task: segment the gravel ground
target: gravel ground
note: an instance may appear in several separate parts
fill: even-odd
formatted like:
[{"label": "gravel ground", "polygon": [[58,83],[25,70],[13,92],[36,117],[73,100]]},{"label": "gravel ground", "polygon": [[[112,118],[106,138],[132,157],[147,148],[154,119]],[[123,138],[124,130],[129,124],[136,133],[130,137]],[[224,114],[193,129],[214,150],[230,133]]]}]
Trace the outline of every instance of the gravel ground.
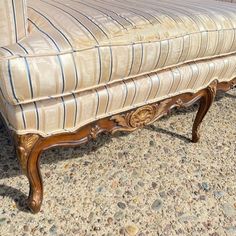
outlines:
[{"label": "gravel ground", "polygon": [[205,120],[201,130],[201,140],[197,145],[190,142],[192,122],[198,106],[187,109],[172,112],[171,116],[163,118],[153,125],[128,135],[123,134],[117,135],[113,138],[103,134],[99,140],[77,148],[59,148],[48,151],[43,154],[41,165],[44,182],[44,200],[41,212],[34,216],[25,208],[25,202],[28,192],[28,181],[20,172],[17,161],[5,129],[1,128],[0,144],[1,148],[0,159],[0,236],[15,235],[48,235],[111,236],[115,235],[140,236],[173,236],[178,235],[205,236],[215,236],[236,235],[236,105],[236,89],[226,94],[218,94],[217,99]]}]

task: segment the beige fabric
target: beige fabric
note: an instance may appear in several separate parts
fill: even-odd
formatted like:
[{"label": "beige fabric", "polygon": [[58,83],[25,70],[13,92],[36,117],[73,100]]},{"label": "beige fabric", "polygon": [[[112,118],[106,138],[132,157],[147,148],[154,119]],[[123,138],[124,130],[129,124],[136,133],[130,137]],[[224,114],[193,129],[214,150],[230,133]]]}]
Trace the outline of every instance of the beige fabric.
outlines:
[{"label": "beige fabric", "polygon": [[0,98],[1,112],[11,128],[20,134],[32,132],[45,136],[60,132],[73,131],[86,124],[97,119],[128,110],[134,107],[161,100],[168,97],[187,92],[195,92],[205,87],[213,80],[227,81],[235,77],[236,59],[236,5],[222,2],[197,0],[175,0],[174,5],[172,0],[86,0],[82,1],[72,0],[28,0],[29,35],[18,43],[0,48]]},{"label": "beige fabric", "polygon": [[226,81],[230,80],[236,76],[236,55],[232,55],[224,58],[195,63],[189,63],[185,65],[167,70],[158,73],[154,73],[139,77],[135,79],[130,79],[123,82],[119,82],[93,90],[54,99],[45,100],[28,104],[15,106],[9,105],[2,98],[0,104],[4,115],[9,122],[9,126],[20,134],[24,134],[29,132],[38,133],[44,136],[64,132],[71,132],[88,123],[107,116],[118,113],[143,105],[161,100],[179,94],[187,92],[195,92],[202,88],[204,88],[215,79],[222,81]]},{"label": "beige fabric", "polygon": [[27,25],[26,4],[26,0],[1,0],[0,3],[0,46],[5,46],[10,45],[19,41],[27,35]]},{"label": "beige fabric", "polygon": [[235,30],[236,26],[236,6],[214,1],[186,0],[167,1],[143,0],[138,1],[132,0],[88,0],[84,1],[68,0],[28,0],[28,8],[30,35],[19,44],[15,44],[0,50],[0,84],[4,98],[11,104],[20,104],[68,95],[82,91],[100,87],[118,81],[156,71],[188,62],[230,54],[235,52],[236,48]]}]

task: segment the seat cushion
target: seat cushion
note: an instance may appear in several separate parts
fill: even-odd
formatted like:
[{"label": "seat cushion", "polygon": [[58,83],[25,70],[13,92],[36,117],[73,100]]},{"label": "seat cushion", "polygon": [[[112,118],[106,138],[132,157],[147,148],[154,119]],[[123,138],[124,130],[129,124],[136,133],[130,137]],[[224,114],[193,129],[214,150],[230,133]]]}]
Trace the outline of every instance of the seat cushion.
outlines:
[{"label": "seat cushion", "polygon": [[0,101],[1,111],[10,128],[19,134],[37,133],[43,136],[48,136],[54,134],[65,132],[72,132],[89,123],[105,117],[124,112],[133,108],[160,101],[187,92],[193,93],[205,88],[216,79],[220,82],[229,81],[236,77],[236,55],[213,59],[189,63],[173,68],[168,69],[157,73],[153,73],[117,82],[109,85],[102,86],[96,89],[86,91],[62,97],[45,100],[14,106],[9,104],[0,96]]},{"label": "seat cushion", "polygon": [[177,0],[173,1],[169,0],[138,0],[86,0],[82,1],[70,0],[28,0],[29,27],[30,31],[29,36],[18,43],[0,49],[0,85],[2,96],[8,103],[13,105],[30,103],[60,97],[100,88],[120,81],[124,81],[144,75],[148,73],[161,72],[165,69],[174,67],[193,62],[221,57],[235,53],[236,47],[235,29],[236,25],[236,5],[211,0],[207,1],[199,0]]},{"label": "seat cushion", "polygon": [[0,3],[0,46],[4,46],[16,43],[27,35],[27,27],[26,0],[1,0]]}]

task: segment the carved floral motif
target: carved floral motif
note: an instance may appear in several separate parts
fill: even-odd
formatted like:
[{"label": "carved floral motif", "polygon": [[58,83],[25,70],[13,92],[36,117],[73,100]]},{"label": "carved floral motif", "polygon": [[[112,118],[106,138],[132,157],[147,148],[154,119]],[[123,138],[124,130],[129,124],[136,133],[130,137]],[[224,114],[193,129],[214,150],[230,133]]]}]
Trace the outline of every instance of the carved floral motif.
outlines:
[{"label": "carved floral motif", "polygon": [[129,123],[131,127],[136,128],[142,127],[146,125],[152,121],[154,119],[156,112],[155,106],[151,106],[150,105],[146,106],[139,108],[135,111],[130,113],[130,114],[127,118],[129,119]]},{"label": "carved floral motif", "polygon": [[118,126],[114,128],[113,133],[117,131],[133,131],[146,125],[148,125],[156,121],[158,118],[167,113],[170,106],[171,99],[167,99],[157,104],[143,106],[125,114],[117,115],[111,117],[111,120],[115,121],[115,122]]},{"label": "carved floral motif", "polygon": [[101,130],[101,128],[97,125],[95,125],[92,129],[91,127],[90,135],[92,139],[96,139],[98,135]]}]

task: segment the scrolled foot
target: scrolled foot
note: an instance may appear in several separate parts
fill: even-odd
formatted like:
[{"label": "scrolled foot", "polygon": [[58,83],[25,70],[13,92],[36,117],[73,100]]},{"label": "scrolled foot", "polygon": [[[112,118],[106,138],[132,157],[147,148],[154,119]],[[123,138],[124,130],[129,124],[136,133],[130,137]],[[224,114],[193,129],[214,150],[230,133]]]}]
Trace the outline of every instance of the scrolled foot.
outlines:
[{"label": "scrolled foot", "polygon": [[36,193],[38,192],[31,194],[30,195],[27,202],[28,203],[28,207],[33,214],[35,214],[39,212],[41,208],[43,196],[43,193],[41,192]]},{"label": "scrolled foot", "polygon": [[27,168],[27,176],[30,184],[30,188],[28,200],[28,206],[33,213],[38,213],[40,210],[42,204],[43,196],[43,184],[40,171],[39,162],[40,152],[32,152],[32,153],[29,157]]}]

